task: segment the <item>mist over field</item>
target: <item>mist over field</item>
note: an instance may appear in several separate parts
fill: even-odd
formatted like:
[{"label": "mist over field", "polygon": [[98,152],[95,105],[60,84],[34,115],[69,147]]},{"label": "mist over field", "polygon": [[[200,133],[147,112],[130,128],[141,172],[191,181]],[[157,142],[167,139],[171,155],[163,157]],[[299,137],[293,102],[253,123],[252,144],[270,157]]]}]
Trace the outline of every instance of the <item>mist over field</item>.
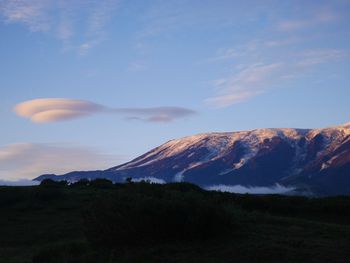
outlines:
[{"label": "mist over field", "polygon": [[286,194],[291,192],[296,189],[293,187],[287,187],[277,184],[276,185],[268,187],[257,187],[251,186],[253,187],[247,187],[240,185],[214,185],[206,188],[207,190],[211,190],[223,192],[235,193],[246,194],[244,193],[255,194]]}]

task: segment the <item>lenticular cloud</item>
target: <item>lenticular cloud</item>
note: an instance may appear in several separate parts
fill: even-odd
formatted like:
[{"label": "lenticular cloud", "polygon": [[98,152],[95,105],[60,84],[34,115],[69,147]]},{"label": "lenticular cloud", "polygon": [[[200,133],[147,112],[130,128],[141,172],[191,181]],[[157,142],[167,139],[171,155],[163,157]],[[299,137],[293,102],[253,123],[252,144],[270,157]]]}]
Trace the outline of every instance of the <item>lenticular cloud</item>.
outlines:
[{"label": "lenticular cloud", "polygon": [[139,108],[110,108],[102,105],[87,101],[71,99],[57,98],[46,98],[44,99],[36,99],[23,102],[16,105],[14,109],[15,113],[20,116],[29,119],[33,122],[40,123],[44,123],[62,121],[88,116],[99,113],[107,113],[121,115],[125,116],[128,120],[138,120],[150,122],[169,122],[197,113],[190,109],[179,107],[173,107],[169,106],[161,107]]},{"label": "lenticular cloud", "polygon": [[14,111],[20,116],[25,118],[29,118],[31,121],[40,123],[62,121],[76,118],[94,114],[98,112],[103,111],[104,107],[100,105],[91,102],[79,100],[69,99],[52,98],[48,99],[37,99],[23,102],[15,106]]}]

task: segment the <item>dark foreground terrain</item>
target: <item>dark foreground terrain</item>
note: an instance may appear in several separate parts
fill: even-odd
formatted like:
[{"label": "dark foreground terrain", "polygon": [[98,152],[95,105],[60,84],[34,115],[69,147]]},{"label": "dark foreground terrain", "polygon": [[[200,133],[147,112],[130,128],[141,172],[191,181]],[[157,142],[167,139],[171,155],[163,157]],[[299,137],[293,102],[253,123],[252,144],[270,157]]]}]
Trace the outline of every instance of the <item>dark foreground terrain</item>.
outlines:
[{"label": "dark foreground terrain", "polygon": [[145,183],[112,184],[104,180],[98,180],[90,183],[82,182],[68,186],[63,183],[44,181],[41,186],[25,187],[0,187],[0,262],[32,262],[36,263],[73,262],[247,262],[350,262],[350,197],[337,197],[314,199],[273,195],[260,196],[231,194],[205,191],[193,185],[184,183],[161,185],[153,185]]}]

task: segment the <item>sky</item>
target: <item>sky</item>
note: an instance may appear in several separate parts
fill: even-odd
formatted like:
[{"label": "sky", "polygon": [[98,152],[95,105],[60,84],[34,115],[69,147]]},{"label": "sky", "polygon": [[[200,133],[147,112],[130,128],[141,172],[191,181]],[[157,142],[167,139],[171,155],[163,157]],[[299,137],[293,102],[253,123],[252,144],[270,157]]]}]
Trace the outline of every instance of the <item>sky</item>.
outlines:
[{"label": "sky", "polygon": [[61,174],[74,170],[105,169],[130,160],[171,139],[206,132],[234,131],[278,127],[311,128],[339,125],[350,121],[350,0],[317,1],[229,0],[155,0],[143,1],[109,0],[0,0],[0,181],[30,179],[45,173]]}]

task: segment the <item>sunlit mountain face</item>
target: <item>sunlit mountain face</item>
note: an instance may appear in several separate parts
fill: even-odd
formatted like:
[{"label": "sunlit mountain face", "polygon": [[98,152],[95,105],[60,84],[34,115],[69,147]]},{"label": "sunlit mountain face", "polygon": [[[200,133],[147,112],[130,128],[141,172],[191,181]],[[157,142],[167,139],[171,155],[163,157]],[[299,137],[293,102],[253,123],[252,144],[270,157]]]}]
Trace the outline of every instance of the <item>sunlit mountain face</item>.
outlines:
[{"label": "sunlit mountain face", "polygon": [[147,180],[159,183],[184,181],[194,183],[204,187],[239,185],[247,187],[271,187],[277,184],[289,187],[287,191],[304,194],[323,194],[327,195],[342,194],[350,194],[350,124],[322,129],[260,129],[249,131],[226,133],[209,133],[196,135],[170,141],[129,162],[103,171],[81,172],[74,172],[59,176],[49,175],[40,176],[36,180],[41,180],[45,178],[74,181],[84,178],[91,179],[101,177],[110,179],[117,182],[123,182],[129,177],[136,181]]}]

